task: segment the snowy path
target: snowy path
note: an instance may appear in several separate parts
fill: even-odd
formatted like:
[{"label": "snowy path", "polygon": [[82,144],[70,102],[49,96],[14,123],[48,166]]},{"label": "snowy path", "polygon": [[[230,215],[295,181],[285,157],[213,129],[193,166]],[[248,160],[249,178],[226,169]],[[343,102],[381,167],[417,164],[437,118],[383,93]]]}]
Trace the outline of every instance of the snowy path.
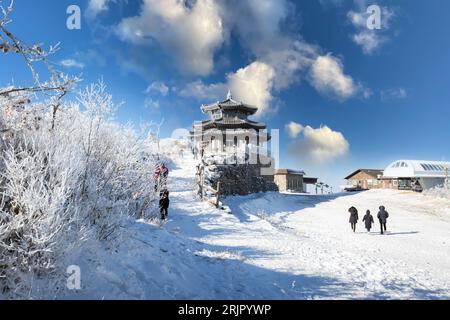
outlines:
[{"label": "snowy path", "polygon": [[[399,298],[450,298],[450,201],[427,198],[422,195],[390,191],[376,191],[350,195],[324,196],[287,195],[271,193],[229,198],[225,201],[233,211],[232,215],[196,200],[193,191],[195,165],[192,160],[181,160],[177,169],[171,171],[169,182],[171,193],[171,207],[169,211],[169,222],[162,228],[144,223],[132,225],[130,236],[115,257],[99,257],[95,272],[88,272],[94,285],[88,285],[81,295],[89,298],[176,299],[272,299]],[[379,235],[377,224],[369,235],[363,229],[363,225],[359,223],[355,235],[350,231],[347,210],[352,204],[358,208],[361,217],[367,208],[375,215],[377,207],[382,204],[386,206],[391,215],[388,224],[389,235]]]}]

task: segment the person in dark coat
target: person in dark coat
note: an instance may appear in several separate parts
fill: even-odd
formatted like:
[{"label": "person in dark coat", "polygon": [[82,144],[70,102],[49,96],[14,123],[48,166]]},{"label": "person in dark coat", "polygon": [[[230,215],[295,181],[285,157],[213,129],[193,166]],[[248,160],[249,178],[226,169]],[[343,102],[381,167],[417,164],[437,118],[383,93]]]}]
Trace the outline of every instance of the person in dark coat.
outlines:
[{"label": "person in dark coat", "polygon": [[356,208],[352,206],[348,211],[350,212],[350,216],[349,221],[351,225],[351,227],[354,233],[356,230],[356,225],[358,221],[358,212]]},{"label": "person in dark coat", "polygon": [[388,212],[386,211],[384,206],[380,206],[379,209],[380,210],[377,215],[378,220],[379,219],[381,231],[381,234],[383,234],[383,228],[385,233],[386,231],[386,225],[387,219],[389,216]]},{"label": "person in dark coat", "polygon": [[366,213],[366,215],[364,216],[362,221],[365,222],[365,226],[368,232],[370,232],[372,225],[374,222],[373,216],[371,215],[370,210],[367,210]]},{"label": "person in dark coat", "polygon": [[168,210],[170,202],[169,197],[169,191],[166,190],[162,192],[161,191],[159,205],[160,209],[161,219],[164,220],[167,218],[168,214]]}]

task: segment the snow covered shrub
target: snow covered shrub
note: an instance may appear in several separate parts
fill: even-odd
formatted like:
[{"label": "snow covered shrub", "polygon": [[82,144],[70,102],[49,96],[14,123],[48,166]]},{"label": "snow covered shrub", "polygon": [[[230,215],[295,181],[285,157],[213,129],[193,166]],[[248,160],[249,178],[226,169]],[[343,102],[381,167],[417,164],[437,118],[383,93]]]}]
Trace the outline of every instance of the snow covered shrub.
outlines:
[{"label": "snow covered shrub", "polygon": [[450,188],[446,188],[445,186],[440,186],[427,190],[424,191],[423,194],[429,196],[441,198],[450,199]]},{"label": "snow covered shrub", "polygon": [[[85,241],[98,241],[107,240],[112,243],[122,225],[130,218],[149,217],[156,214],[156,206],[153,175],[158,156],[145,138],[140,137],[131,127],[115,123],[112,118],[115,107],[111,95],[107,94],[104,83],[100,82],[90,86],[80,93],[76,101],[67,104],[54,116],[50,110],[31,103],[27,96],[21,96],[23,103],[17,104],[18,97],[2,97],[0,101],[0,129],[2,134],[0,144],[0,293],[9,297],[30,298],[43,296],[53,298],[64,288],[67,257],[81,249]],[[37,284],[44,276],[49,281],[44,285],[46,292],[40,292]],[[54,293],[48,290],[54,287]]]}]

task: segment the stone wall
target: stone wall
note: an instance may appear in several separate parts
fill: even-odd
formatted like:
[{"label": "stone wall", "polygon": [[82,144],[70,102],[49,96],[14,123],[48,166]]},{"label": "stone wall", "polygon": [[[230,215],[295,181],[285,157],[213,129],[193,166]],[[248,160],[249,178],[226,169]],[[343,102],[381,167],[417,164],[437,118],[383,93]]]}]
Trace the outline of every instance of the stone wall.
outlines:
[{"label": "stone wall", "polygon": [[[362,171],[353,176],[349,179],[348,178],[348,183],[351,185],[359,185],[361,188],[366,189],[376,189],[380,187],[379,182],[377,178],[370,175],[365,172]],[[369,180],[371,180],[373,184],[369,184]]]},{"label": "stone wall", "polygon": [[261,175],[261,165],[247,164],[222,165],[209,165],[205,166],[205,184],[216,188],[219,180],[221,184],[220,190],[221,195],[245,195],[259,192],[278,191],[278,188],[274,181],[273,175],[269,176]]},{"label": "stone wall", "polygon": [[286,191],[290,190],[298,192],[304,192],[303,177],[302,175],[284,174],[277,174],[273,177],[275,182],[278,187],[279,191]]}]

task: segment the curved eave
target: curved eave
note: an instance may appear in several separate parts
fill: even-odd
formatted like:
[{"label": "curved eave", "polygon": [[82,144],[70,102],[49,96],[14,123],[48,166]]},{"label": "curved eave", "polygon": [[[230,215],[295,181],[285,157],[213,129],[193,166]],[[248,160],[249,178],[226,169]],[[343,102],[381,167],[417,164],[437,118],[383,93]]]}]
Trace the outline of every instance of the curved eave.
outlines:
[{"label": "curved eave", "polygon": [[215,123],[216,124],[213,124],[203,127],[204,130],[213,129],[220,129],[224,130],[229,129],[245,129],[264,130],[265,128],[266,127],[261,127],[255,126],[248,124],[231,124],[223,125]]},{"label": "curved eave", "polygon": [[258,109],[257,107],[239,102],[232,99],[227,99],[227,100],[209,105],[202,105],[201,109],[203,113],[219,109],[224,110],[240,110],[246,112],[251,115],[256,113]]}]

